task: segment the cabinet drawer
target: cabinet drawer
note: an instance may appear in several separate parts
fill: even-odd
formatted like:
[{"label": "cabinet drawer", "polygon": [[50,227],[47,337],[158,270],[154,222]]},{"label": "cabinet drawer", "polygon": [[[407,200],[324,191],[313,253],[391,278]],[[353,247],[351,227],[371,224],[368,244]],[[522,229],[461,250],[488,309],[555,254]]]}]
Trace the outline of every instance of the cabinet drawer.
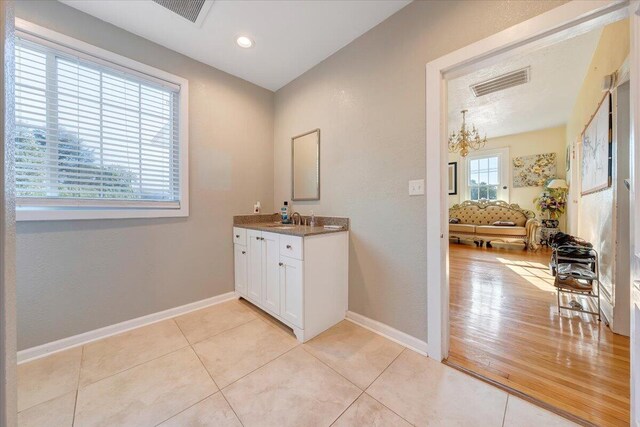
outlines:
[{"label": "cabinet drawer", "polygon": [[302,260],[303,258],[303,238],[296,236],[280,235],[280,255],[290,257],[295,259]]},{"label": "cabinet drawer", "polygon": [[233,230],[233,243],[241,245],[246,246],[246,229],[242,228],[234,227]]}]

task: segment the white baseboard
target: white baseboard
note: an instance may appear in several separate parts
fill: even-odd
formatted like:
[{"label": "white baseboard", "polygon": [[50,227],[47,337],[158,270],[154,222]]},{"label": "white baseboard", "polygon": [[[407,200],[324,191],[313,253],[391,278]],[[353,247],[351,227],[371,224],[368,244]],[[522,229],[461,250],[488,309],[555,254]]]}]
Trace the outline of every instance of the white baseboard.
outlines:
[{"label": "white baseboard", "polygon": [[58,352],[89,343],[100,339],[119,334],[140,327],[188,313],[200,309],[237,298],[235,292],[230,292],[220,295],[147,315],[69,337],[27,349],[19,351],[17,355],[18,364],[34,360]]},{"label": "white baseboard", "polygon": [[371,319],[360,314],[349,311],[346,314],[346,319],[367,329],[423,355],[428,356],[427,351],[427,342],[421,340],[378,321]]}]

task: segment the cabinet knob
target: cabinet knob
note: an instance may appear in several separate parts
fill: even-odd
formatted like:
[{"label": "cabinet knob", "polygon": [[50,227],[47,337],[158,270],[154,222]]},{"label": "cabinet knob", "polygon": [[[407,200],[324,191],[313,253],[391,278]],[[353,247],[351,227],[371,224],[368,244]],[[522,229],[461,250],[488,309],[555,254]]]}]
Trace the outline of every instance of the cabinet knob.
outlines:
[{"label": "cabinet knob", "polygon": [[242,251],[243,256],[245,254],[247,253],[244,251]]},{"label": "cabinet knob", "polygon": [[279,262],[279,266],[283,267],[281,266],[285,265],[281,262]]},{"label": "cabinet knob", "polygon": [[236,233],[235,237],[238,238],[241,236],[237,234]]},{"label": "cabinet knob", "polygon": [[260,240],[261,238],[257,236],[256,239],[256,240]]},{"label": "cabinet knob", "polygon": [[286,245],[287,250],[288,249],[292,249],[292,246],[290,245]]}]

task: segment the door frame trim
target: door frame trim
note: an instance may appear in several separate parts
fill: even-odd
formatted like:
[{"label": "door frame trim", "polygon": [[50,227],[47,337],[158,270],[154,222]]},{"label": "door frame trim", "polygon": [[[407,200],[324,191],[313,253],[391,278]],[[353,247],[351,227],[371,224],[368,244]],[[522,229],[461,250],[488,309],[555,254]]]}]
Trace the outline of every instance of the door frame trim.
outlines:
[{"label": "door frame trim", "polygon": [[14,426],[17,422],[17,375],[16,352],[17,343],[15,265],[15,207],[13,158],[15,149],[13,141],[14,133],[14,55],[13,51],[14,41],[14,7],[13,0],[0,2],[0,58],[2,65],[1,69],[3,73],[0,77],[0,98],[0,137],[3,143],[0,153],[0,167],[2,171],[0,191],[0,426]]},{"label": "door frame trim", "polygon": [[[577,35],[627,16],[629,11],[629,1],[615,0],[598,0],[590,1],[574,0],[479,41],[436,59],[426,64],[426,134],[425,145],[427,153],[440,153],[440,156],[426,156],[426,194],[433,195],[426,207],[427,235],[427,314],[428,356],[440,361],[448,357],[449,345],[449,299],[447,209],[447,177],[448,152],[446,148],[447,128],[447,96],[446,79],[465,74],[475,69],[479,69],[514,55],[526,53],[570,36]],[[632,63],[632,75],[637,75],[637,61]],[[632,97],[640,95],[637,86],[632,92]]]}]

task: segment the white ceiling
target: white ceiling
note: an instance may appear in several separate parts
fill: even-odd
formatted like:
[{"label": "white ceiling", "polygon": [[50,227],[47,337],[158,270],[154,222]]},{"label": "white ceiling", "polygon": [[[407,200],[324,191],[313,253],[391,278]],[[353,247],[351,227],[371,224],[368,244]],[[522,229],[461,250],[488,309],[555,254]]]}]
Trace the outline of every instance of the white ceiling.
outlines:
[{"label": "white ceiling", "polygon": [[[412,0],[350,0],[346,1],[324,0],[271,0],[267,1],[215,0],[200,28],[150,0],[60,0],[66,4],[180,53],[273,91],[279,89],[352,41],[408,4]],[[254,47],[247,49],[239,48],[234,41],[238,35],[247,35],[255,41]]]},{"label": "white ceiling", "polygon": [[[449,131],[458,130],[462,119],[460,110],[468,109],[467,122],[476,125],[482,134],[486,133],[488,138],[509,135],[558,126],[566,123],[573,109],[578,94],[600,37],[601,28],[525,55],[476,71],[450,81],[448,87],[449,123]],[[476,98],[469,86],[530,65],[530,82],[525,84]]]}]

